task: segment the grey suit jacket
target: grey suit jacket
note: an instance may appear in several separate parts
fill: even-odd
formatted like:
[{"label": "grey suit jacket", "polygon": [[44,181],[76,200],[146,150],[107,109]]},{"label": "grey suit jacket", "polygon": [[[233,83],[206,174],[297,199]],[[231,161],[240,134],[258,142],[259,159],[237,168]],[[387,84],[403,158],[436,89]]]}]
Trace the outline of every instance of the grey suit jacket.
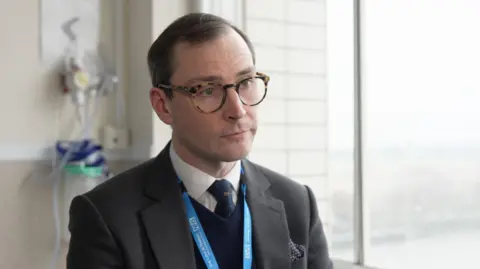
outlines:
[{"label": "grey suit jacket", "polygon": [[[86,194],[77,197],[71,202],[69,227],[71,236],[67,259],[67,269],[111,269],[115,268],[134,269],[188,269],[195,268],[194,246],[186,217],[186,212],[177,178],[169,157],[168,146],[155,158],[114,177]],[[287,269],[292,268],[329,269],[333,268],[328,253],[325,235],[319,218],[315,199],[310,189],[272,171],[246,160],[242,160],[247,188],[247,202],[251,210],[253,226],[253,248],[257,267],[264,269]]]}]

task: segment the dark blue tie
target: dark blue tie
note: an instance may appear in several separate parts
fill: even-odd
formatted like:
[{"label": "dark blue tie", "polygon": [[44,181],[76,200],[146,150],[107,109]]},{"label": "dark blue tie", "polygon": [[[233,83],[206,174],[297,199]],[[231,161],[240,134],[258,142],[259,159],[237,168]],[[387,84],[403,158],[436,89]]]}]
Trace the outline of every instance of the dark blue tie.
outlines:
[{"label": "dark blue tie", "polygon": [[217,180],[210,186],[208,190],[213,196],[216,199],[217,203],[215,210],[215,213],[222,217],[226,218],[232,214],[235,209],[235,205],[233,201],[232,194],[234,189],[231,183],[224,179],[220,180]]}]

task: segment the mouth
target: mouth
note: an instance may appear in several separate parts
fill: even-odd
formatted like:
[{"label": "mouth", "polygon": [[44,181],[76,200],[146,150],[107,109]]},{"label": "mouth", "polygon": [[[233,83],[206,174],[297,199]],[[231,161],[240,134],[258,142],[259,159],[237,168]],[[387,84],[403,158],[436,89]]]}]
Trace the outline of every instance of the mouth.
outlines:
[{"label": "mouth", "polygon": [[244,131],[240,131],[232,133],[222,136],[222,137],[227,138],[231,138],[240,137],[247,133],[249,131],[247,130],[242,130]]}]

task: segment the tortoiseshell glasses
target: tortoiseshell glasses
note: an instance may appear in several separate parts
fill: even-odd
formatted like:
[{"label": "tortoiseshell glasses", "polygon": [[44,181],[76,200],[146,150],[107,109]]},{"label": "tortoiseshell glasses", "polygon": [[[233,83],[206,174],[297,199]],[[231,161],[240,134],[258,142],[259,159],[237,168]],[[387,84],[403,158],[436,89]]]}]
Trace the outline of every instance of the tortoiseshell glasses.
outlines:
[{"label": "tortoiseshell glasses", "polygon": [[234,84],[222,84],[207,82],[188,87],[184,86],[159,84],[157,87],[166,91],[177,91],[186,93],[191,95],[195,107],[200,111],[204,113],[213,113],[221,109],[225,103],[227,98],[227,90],[230,88],[234,88],[243,104],[249,106],[255,106],[261,103],[266,98],[268,84],[270,77],[265,74],[257,72],[254,76],[244,78]]}]

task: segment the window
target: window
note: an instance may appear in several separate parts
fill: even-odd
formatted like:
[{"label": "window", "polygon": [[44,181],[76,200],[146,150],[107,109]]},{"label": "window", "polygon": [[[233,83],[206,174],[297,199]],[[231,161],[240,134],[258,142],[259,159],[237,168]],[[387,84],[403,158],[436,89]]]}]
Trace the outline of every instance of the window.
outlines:
[{"label": "window", "polygon": [[480,105],[480,36],[477,29],[480,24],[480,2],[464,0],[437,1],[431,0],[391,0],[387,1],[365,1],[364,26],[364,80],[364,174],[365,196],[367,200],[367,227],[365,257],[366,264],[378,268],[405,269],[444,268],[458,268],[467,269],[480,268],[480,260],[477,255],[480,244]]},{"label": "window", "polygon": [[331,233],[328,237],[331,255],[335,259],[353,261],[354,257],[354,183],[354,81],[353,77],[354,71],[353,6],[353,0],[334,0],[327,3],[326,17],[327,21],[327,70],[328,92],[328,178],[330,189],[330,207],[332,211],[332,226]]},{"label": "window", "polygon": [[325,231],[329,235],[332,227],[330,223],[331,206],[330,199],[327,150],[328,136],[326,66],[326,34],[325,1],[257,0],[247,0],[245,4],[245,29],[256,49],[258,70],[271,76],[267,98],[259,107],[259,127],[253,150],[250,156],[251,160],[274,170],[312,188],[317,200],[320,216],[323,222]]},{"label": "window", "polygon": [[[461,268],[466,269],[480,268],[480,260],[476,256],[480,242],[480,52],[480,37],[477,33],[480,22],[480,2],[473,0],[421,0],[358,1],[344,0],[317,1],[295,0],[239,0],[231,7],[242,8],[242,13],[230,12],[232,18],[241,14],[241,22],[257,49],[257,66],[272,77],[268,98],[262,105],[260,128],[251,159],[312,187],[317,197],[331,252],[337,268],[362,268],[366,266],[383,269]],[[363,207],[359,207],[356,197],[362,197]]]}]

